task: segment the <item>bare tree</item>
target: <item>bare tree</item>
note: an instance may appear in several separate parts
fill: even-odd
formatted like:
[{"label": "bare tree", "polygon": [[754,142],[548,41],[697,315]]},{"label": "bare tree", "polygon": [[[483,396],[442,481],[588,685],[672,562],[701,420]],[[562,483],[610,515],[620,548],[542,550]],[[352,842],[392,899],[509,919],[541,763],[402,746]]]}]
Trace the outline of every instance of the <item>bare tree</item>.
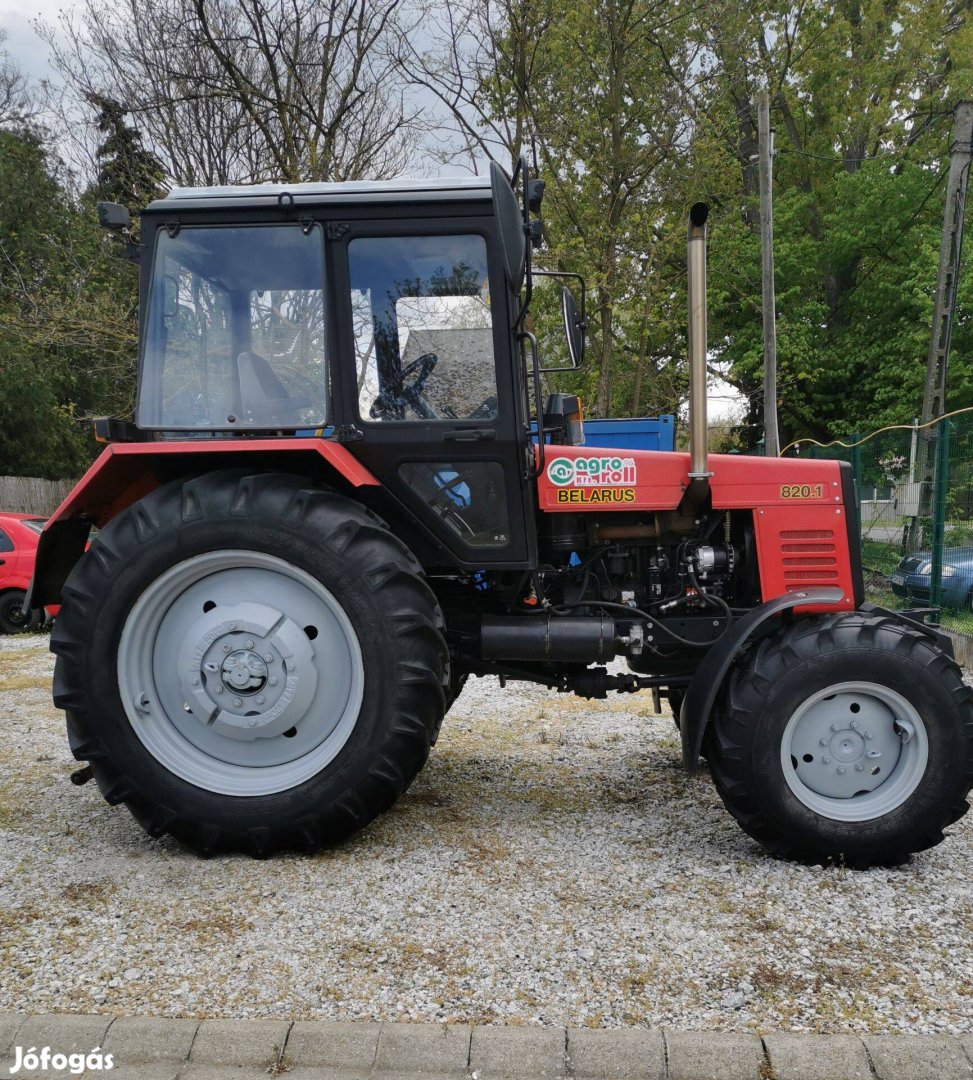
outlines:
[{"label": "bare tree", "polygon": [[126,0],[119,6],[108,0],[87,0],[79,16],[62,15],[59,33],[49,26],[40,28],[52,51],[53,64],[71,88],[73,102],[89,99],[91,94],[107,94],[127,107],[177,183],[190,184],[278,180],[341,180],[388,177],[406,168],[419,137],[419,117],[405,102],[401,80],[390,59],[389,46],[402,0]]},{"label": "bare tree", "polygon": [[[622,318],[624,311],[659,309],[672,289],[656,271],[670,253],[658,238],[671,232],[666,221],[671,192],[692,132],[685,103],[698,76],[700,47],[689,33],[696,8],[666,0],[576,0],[569,8],[552,0],[459,0],[445,9],[434,7],[440,17],[423,39],[411,33],[400,42],[399,63],[412,82],[436,98],[454,134],[443,152],[469,161],[474,169],[485,156],[507,164],[523,148],[530,152],[549,186],[544,218],[550,247],[539,257],[547,263],[586,271],[590,283],[589,330],[597,373],[595,410],[600,415],[610,415],[614,384],[634,370],[638,384],[630,390],[635,401],[642,395],[641,373],[651,350],[647,336],[636,329],[645,319]],[[625,344],[634,331],[639,349]]]},{"label": "bare tree", "polygon": [[438,110],[438,122],[431,123],[426,146],[441,162],[461,163],[475,173],[485,160],[495,160],[508,167],[533,140],[527,103],[532,85],[541,79],[541,65],[549,59],[543,47],[544,35],[551,22],[550,10],[543,6],[519,3],[515,0],[456,0],[450,4],[431,0],[410,25],[399,27],[395,60],[405,80]]},{"label": "bare tree", "polygon": [[4,47],[9,33],[0,27],[0,125],[8,125],[12,123],[21,123],[31,118],[35,111],[34,97],[28,80]]}]

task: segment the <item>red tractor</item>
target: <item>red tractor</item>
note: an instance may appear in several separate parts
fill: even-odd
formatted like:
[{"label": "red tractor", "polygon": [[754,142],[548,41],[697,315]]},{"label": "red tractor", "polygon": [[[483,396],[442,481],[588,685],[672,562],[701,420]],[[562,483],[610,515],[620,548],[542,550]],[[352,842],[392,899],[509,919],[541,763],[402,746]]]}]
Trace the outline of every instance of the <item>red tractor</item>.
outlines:
[{"label": "red tractor", "polygon": [[[392,805],[422,767],[448,710],[470,675],[497,675],[591,697],[640,689],[666,695],[678,719],[685,765],[692,772],[704,753],[724,803],[743,828],[776,855],[861,865],[894,863],[934,844],[965,811],[973,776],[973,706],[946,637],[918,611],[892,612],[864,604],[853,478],[840,462],[706,455],[705,205],[693,206],[689,225],[691,453],[586,448],[578,398],[554,393],[542,404],[542,367],[528,326],[543,185],[520,164],[512,183],[495,167],[488,179],[181,189],[150,205],[142,215],[139,377],[135,423],[100,422],[106,449],[44,528],[29,603],[63,605],[50,642],[57,657],[53,699],[66,713],[71,749],[111,804],[124,802],[152,836],[170,833],[199,852],[319,847],[342,840]],[[570,367],[584,358],[584,283],[579,304],[565,286],[562,301]],[[102,203],[102,224],[126,234],[128,212]],[[628,671],[604,666],[618,656]]]}]

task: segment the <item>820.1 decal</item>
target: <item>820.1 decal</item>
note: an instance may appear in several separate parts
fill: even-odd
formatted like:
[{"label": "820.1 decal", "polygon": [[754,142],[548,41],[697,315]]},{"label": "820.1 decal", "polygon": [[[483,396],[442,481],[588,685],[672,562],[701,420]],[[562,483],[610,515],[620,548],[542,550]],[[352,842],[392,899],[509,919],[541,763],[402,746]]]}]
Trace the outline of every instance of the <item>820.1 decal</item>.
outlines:
[{"label": "820.1 decal", "polygon": [[794,484],[780,486],[780,497],[783,499],[799,499],[803,500],[823,497],[824,491],[824,484],[818,484],[810,485],[806,484]]}]

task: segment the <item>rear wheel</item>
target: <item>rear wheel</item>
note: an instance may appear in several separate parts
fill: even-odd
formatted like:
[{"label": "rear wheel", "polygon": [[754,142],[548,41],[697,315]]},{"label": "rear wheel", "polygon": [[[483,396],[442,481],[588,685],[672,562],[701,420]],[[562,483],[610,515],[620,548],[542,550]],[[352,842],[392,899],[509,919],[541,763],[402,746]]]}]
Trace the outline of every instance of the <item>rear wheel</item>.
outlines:
[{"label": "rear wheel", "polygon": [[11,634],[30,632],[37,629],[43,620],[43,613],[39,611],[33,611],[25,607],[26,594],[23,590],[11,589],[0,594],[0,633]]},{"label": "rear wheel", "polygon": [[152,836],[169,832],[200,852],[242,848],[261,855],[282,847],[313,849],[339,840],[365,825],[405,790],[423,764],[443,713],[447,657],[439,608],[414,559],[373,514],[352,501],[285,475],[224,472],[167,485],[121,514],[103,530],[70,576],[51,641],[56,655],[55,702],[66,711],[74,756],[88,760],[108,802],[124,802]]},{"label": "rear wheel", "polygon": [[799,620],[785,631],[763,640],[744,657],[732,674],[707,737],[710,765],[721,797],[742,828],[776,855],[816,862],[841,859],[853,866],[896,863],[943,840],[943,829],[967,812],[966,796],[973,782],[973,694],[963,683],[959,667],[926,637],[889,619],[857,614]]}]

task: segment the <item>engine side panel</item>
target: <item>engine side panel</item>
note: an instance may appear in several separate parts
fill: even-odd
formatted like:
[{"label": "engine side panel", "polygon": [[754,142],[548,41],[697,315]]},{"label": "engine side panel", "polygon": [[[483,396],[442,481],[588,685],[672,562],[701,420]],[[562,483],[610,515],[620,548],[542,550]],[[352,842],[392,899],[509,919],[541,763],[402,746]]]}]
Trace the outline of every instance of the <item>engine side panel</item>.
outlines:
[{"label": "engine side panel", "polygon": [[844,594],[842,601],[829,610],[853,609],[855,605],[855,587],[853,578],[849,534],[846,523],[846,509],[842,506],[783,505],[762,507],[755,510],[754,521],[762,597],[764,601],[784,595],[822,588],[840,587]]},{"label": "engine side panel", "polygon": [[[859,601],[860,580],[853,487],[844,483],[840,461],[784,459],[739,455],[713,455],[709,457],[711,504],[713,511],[752,511],[757,549],[762,601],[823,586],[841,588],[843,600],[824,609],[814,606],[802,610],[852,610]],[[628,512],[636,522],[639,514],[678,509],[689,482],[690,457],[685,453],[610,449],[548,445],[544,473],[538,480],[538,500],[542,514],[581,513],[596,516]]]}]

